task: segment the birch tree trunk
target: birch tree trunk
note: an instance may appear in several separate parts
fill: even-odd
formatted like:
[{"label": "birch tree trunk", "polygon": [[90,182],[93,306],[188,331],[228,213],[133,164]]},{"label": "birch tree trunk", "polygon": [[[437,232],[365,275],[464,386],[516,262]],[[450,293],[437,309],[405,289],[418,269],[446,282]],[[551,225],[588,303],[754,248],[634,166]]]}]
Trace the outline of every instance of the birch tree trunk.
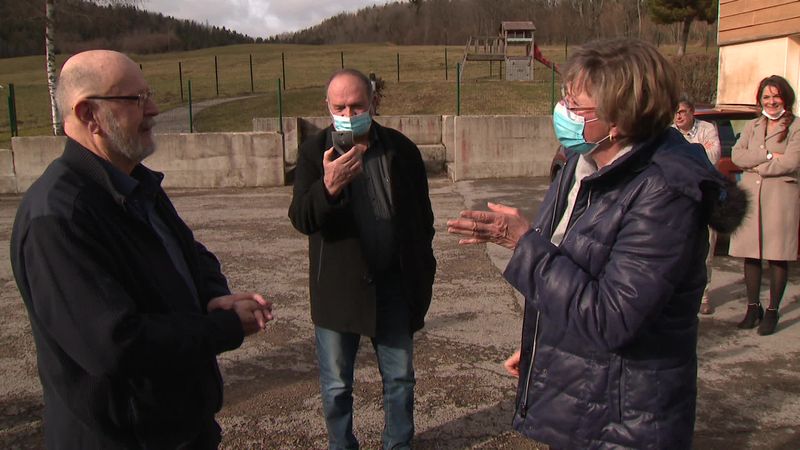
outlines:
[{"label": "birch tree trunk", "polygon": [[63,135],[63,127],[61,122],[61,118],[55,98],[56,82],[56,66],[55,43],[55,0],[46,0],[45,38],[46,48],[46,60],[47,80],[51,106],[51,116],[53,135]]}]

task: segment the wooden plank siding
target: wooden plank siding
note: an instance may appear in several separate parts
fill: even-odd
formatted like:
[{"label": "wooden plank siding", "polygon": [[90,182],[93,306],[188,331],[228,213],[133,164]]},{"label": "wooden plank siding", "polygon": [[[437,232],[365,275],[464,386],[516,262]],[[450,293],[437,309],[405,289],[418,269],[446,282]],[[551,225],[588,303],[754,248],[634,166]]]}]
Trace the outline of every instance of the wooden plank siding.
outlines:
[{"label": "wooden plank siding", "polygon": [[727,45],[758,40],[768,39],[800,34],[800,0],[720,0],[718,45]]}]

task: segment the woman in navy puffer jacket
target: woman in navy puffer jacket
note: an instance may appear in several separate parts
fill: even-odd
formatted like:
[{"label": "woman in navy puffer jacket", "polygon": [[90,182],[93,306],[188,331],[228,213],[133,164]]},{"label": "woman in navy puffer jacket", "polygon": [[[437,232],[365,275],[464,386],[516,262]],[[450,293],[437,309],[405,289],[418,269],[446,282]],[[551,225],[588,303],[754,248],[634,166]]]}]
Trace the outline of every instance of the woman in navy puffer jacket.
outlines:
[{"label": "woman in navy puffer jacket", "polygon": [[746,196],[713,168],[701,146],[688,143],[670,126],[678,101],[675,71],[653,46],[633,39],[589,43],[573,54],[566,65],[564,97],[554,111],[554,129],[561,143],[573,154],[548,191],[532,226],[513,208],[490,203],[490,211],[464,211],[459,219],[448,221],[449,231],[463,236],[462,244],[493,242],[515,250],[503,276],[526,297],[521,348],[506,363],[506,368],[519,379],[514,427],[524,435],[558,448],[587,449],[617,448],[690,449],[695,418],[697,315],[706,280],[707,224],[726,233],[738,226],[746,210]]}]

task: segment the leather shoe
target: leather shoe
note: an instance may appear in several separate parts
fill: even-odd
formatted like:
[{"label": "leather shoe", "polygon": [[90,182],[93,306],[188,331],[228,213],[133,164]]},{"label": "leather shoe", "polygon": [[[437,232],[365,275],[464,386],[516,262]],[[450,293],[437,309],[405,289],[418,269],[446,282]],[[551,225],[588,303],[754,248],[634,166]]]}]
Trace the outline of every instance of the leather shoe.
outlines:
[{"label": "leather shoe", "polygon": [[743,329],[751,329],[756,327],[764,316],[764,311],[760,303],[749,303],[747,306],[747,311],[745,316],[741,322],[737,326],[738,328]]},{"label": "leather shoe", "polygon": [[774,333],[776,329],[779,318],[779,314],[777,309],[768,308],[765,312],[763,319],[760,324],[757,331],[758,335],[770,335]]}]

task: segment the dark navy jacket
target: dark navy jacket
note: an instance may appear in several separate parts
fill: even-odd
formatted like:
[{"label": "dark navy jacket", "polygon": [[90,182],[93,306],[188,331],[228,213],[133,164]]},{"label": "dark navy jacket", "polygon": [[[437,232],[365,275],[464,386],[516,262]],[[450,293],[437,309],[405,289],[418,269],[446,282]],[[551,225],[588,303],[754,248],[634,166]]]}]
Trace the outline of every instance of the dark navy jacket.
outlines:
[{"label": "dark navy jacket", "polygon": [[[690,449],[695,418],[697,314],[706,279],[704,260],[708,250],[707,229],[711,210],[734,198],[721,175],[712,167],[700,146],[689,144],[671,128],[583,180],[563,242],[557,247],[549,239],[564,212],[578,157],[572,157],[545,197],[531,230],[521,239],[503,276],[526,297],[518,394],[514,425],[519,432],[552,446],[577,449],[620,448]],[[721,228],[737,225],[746,206],[739,203],[728,220]]]},{"label": "dark navy jacket", "polygon": [[11,239],[11,260],[14,274],[30,318],[44,398],[45,445],[50,449],[175,448],[203,433],[212,441],[219,439],[219,429],[213,420],[222,403],[222,382],[215,355],[238,347],[245,336],[236,312],[229,310],[206,313],[206,305],[212,298],[230,293],[217,259],[196,240],[158,184],[161,176],[139,164],[132,174],[142,180],[156,181],[155,208],[178,242],[197,293],[191,291],[153,228],[141,219],[127,197],[119,193],[97,157],[69,138],[64,152],[27,191],[18,210]]}]

